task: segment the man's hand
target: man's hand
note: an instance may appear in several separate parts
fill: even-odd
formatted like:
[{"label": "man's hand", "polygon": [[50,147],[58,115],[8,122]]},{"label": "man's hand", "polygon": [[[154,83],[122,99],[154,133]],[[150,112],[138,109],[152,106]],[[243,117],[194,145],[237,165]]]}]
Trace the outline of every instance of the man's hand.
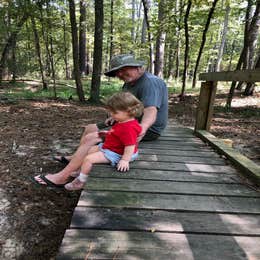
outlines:
[{"label": "man's hand", "polygon": [[143,116],[141,122],[142,131],[138,137],[138,142],[142,141],[141,140],[144,136],[148,129],[153,125],[156,120],[157,114],[157,108],[153,106],[148,107],[144,108],[144,111]]},{"label": "man's hand", "polygon": [[149,127],[147,125],[141,124],[140,124],[142,128],[141,132],[138,137],[137,140],[139,143],[145,135]]},{"label": "man's hand", "polygon": [[129,161],[123,160],[122,159],[118,162],[117,166],[117,170],[123,172],[125,172],[129,170]]},{"label": "man's hand", "polygon": [[115,122],[115,120],[111,117],[110,117],[105,120],[105,124],[108,126],[112,126]]}]

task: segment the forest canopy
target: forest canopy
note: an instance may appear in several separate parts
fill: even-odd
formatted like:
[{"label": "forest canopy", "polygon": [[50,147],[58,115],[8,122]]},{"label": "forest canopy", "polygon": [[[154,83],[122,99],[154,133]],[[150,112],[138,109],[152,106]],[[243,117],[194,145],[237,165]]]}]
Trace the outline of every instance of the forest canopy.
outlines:
[{"label": "forest canopy", "polygon": [[[186,81],[191,82],[195,88],[197,75],[202,72],[225,71],[245,69],[251,69],[259,67],[259,58],[260,54],[259,43],[260,5],[259,0],[148,0],[98,0],[94,1],[82,0],[56,1],[40,0],[36,1],[26,0],[2,0],[0,4],[0,34],[1,38],[0,49],[0,81],[27,78],[41,80],[43,88],[47,89],[50,82],[54,85],[54,93],[56,81],[60,79],[75,79],[78,96],[80,101],[85,101],[84,92],[81,82],[82,78],[89,75],[92,80],[90,93],[92,101],[99,101],[100,76],[109,66],[109,61],[113,55],[121,53],[131,53],[145,61],[147,70],[166,79],[180,79],[182,83],[182,96],[185,92]],[[254,86],[247,90],[246,94],[253,94]]]}]

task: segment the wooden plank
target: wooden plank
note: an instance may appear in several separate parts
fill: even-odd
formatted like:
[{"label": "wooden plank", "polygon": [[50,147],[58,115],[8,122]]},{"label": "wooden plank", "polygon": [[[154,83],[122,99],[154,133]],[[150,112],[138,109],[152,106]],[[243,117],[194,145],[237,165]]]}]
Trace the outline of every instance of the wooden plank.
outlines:
[{"label": "wooden plank", "polygon": [[233,81],[252,82],[260,82],[260,70],[258,67],[257,69],[249,70],[243,70],[229,71],[217,72],[201,73],[199,76],[199,80],[214,81]]},{"label": "wooden plank", "polygon": [[193,128],[186,127],[186,126],[181,127],[177,127],[170,124],[169,123],[164,131],[165,132],[177,133],[186,134],[193,134],[193,130],[194,132]]},{"label": "wooden plank", "polygon": [[141,142],[139,145],[140,148],[150,148],[164,150],[171,150],[196,151],[202,151],[200,150],[208,151],[212,151],[212,149],[204,144],[188,144],[173,142],[173,143],[162,141],[157,141],[156,143],[148,142],[144,142],[146,143]]},{"label": "wooden plank", "polygon": [[174,212],[147,210],[112,209],[81,207],[76,207],[71,222],[70,229],[75,228],[79,229],[116,230],[134,230],[145,231],[191,233],[196,233],[241,235],[256,235],[260,236],[260,219],[259,215],[235,214],[219,214],[211,213],[189,212]]},{"label": "wooden plank", "polygon": [[[179,136],[172,136],[168,135],[170,136],[163,136],[159,137],[158,141],[167,141],[168,143],[168,141],[184,143],[191,144],[197,143],[198,144],[204,144],[201,139],[192,137],[190,136],[191,137]],[[157,141],[153,141],[153,143],[156,143]]]},{"label": "wooden plank", "polygon": [[182,234],[153,232],[109,231],[83,230],[67,230],[65,236],[60,252],[56,259],[109,259],[162,259],[191,260],[198,259],[202,260],[211,259],[233,260],[244,259],[260,259],[260,237],[238,236],[223,236],[192,234]]},{"label": "wooden plank", "polygon": [[161,140],[159,139],[155,141],[148,141],[142,142],[138,145],[143,146],[151,145],[156,146],[162,146],[162,145],[166,147],[173,146],[179,147],[179,146],[183,147],[181,146],[199,147],[205,147],[207,146],[204,141],[203,143],[201,140],[193,141],[188,141],[190,140],[184,141],[166,140]]},{"label": "wooden plank", "polygon": [[90,174],[91,178],[109,178],[116,179],[114,178],[129,179],[155,180],[183,181],[190,182],[200,182],[209,183],[213,182],[218,183],[236,183],[241,182],[237,175],[224,173],[213,173],[191,172],[184,172],[186,173],[175,171],[168,171],[154,170],[142,169],[142,172],[138,169],[132,169],[127,173],[118,172],[115,168],[110,167],[105,169],[101,167],[95,167]]},{"label": "wooden plank", "polygon": [[226,145],[225,143],[218,139],[213,135],[206,131],[197,131],[196,134],[197,135],[201,138],[206,141],[221,153],[225,155],[241,172],[245,176],[249,178],[257,184],[260,185],[260,166],[259,166],[255,163],[232,148]]},{"label": "wooden plank", "polygon": [[227,164],[225,160],[220,158],[212,158],[206,157],[208,158],[200,157],[194,157],[180,156],[164,155],[150,154],[146,154],[140,153],[137,160],[142,161],[155,161],[159,163],[162,162],[169,162],[190,163],[202,163],[210,165],[225,165]]},{"label": "wooden plank", "polygon": [[175,133],[173,134],[169,132],[163,132],[163,133],[159,138],[159,140],[169,139],[173,138],[171,139],[176,139],[176,140],[180,139],[184,140],[182,139],[193,139],[191,140],[198,138],[196,137],[192,134],[187,134]]},{"label": "wooden plank", "polygon": [[211,196],[192,195],[164,194],[159,194],[153,193],[149,194],[145,193],[122,192],[90,191],[92,192],[82,191],[78,204],[78,206],[87,206],[119,208],[146,209],[157,209],[172,210],[213,212],[224,213],[252,213],[260,214],[260,198],[231,197]]},{"label": "wooden plank", "polygon": [[169,150],[165,149],[161,149],[145,148],[147,147],[141,148],[139,146],[139,153],[142,154],[153,154],[162,155],[166,154],[170,156],[178,156],[183,157],[181,156],[195,157],[199,157],[208,158],[206,157],[214,158],[218,158],[221,156],[212,150],[193,150],[191,151],[183,149],[181,147],[177,149],[177,148]]},{"label": "wooden plank", "polygon": [[200,195],[221,196],[228,196],[251,197],[260,197],[260,193],[250,189],[243,185],[239,184],[225,184],[211,183],[210,185],[207,183],[176,182],[172,181],[164,181],[138,180],[128,179],[127,181],[124,179],[104,179],[103,181],[99,178],[89,178],[85,190],[90,191],[125,191],[153,193],[172,194],[196,194]]},{"label": "wooden plank", "polygon": [[[161,162],[159,165],[157,162],[141,161],[135,161],[131,163],[131,168],[134,169],[141,169],[162,170],[170,170],[174,171],[191,172],[207,172],[218,173],[216,172],[223,173],[236,173],[236,172],[232,167],[228,166],[216,165],[212,165],[193,163],[180,163],[174,162],[176,163],[166,162]],[[112,166],[108,165],[97,165],[94,167],[101,167],[108,168]]]}]

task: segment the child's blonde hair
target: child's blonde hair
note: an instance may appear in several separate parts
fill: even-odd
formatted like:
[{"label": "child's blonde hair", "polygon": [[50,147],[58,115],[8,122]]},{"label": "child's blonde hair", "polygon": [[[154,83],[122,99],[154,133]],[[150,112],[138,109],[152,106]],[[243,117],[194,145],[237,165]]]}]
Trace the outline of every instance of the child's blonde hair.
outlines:
[{"label": "child's blonde hair", "polygon": [[120,92],[112,95],[106,102],[106,108],[111,111],[113,112],[120,111],[127,111],[131,117],[138,117],[142,115],[144,107],[143,106],[142,102],[137,99],[134,95],[129,92]]}]

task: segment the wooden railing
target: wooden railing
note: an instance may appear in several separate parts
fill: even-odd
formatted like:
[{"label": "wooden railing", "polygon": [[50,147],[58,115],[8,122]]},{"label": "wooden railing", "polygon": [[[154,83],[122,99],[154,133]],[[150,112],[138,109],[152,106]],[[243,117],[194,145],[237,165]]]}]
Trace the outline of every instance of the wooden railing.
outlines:
[{"label": "wooden railing", "polygon": [[252,70],[245,70],[235,71],[217,72],[203,73],[199,75],[199,80],[205,81],[201,83],[201,87],[199,99],[199,104],[197,110],[196,121],[195,126],[195,130],[205,130],[209,131],[211,123],[213,113],[213,109],[216,92],[217,86],[217,81],[226,81],[249,82],[260,82],[260,69],[256,69]]},{"label": "wooden railing", "polygon": [[199,74],[199,79],[206,81],[201,83],[201,88],[200,92],[199,101],[196,118],[195,129],[194,134],[199,137],[206,142],[220,153],[226,156],[234,166],[238,168],[242,174],[250,179],[257,185],[260,187],[260,167],[255,163],[244,156],[234,149],[226,145],[220,140],[214,136],[209,133],[213,112],[214,103],[217,87],[217,81],[222,81],[250,82],[251,83],[260,82],[260,69],[256,69],[254,70],[249,70],[235,71],[205,73]]}]

